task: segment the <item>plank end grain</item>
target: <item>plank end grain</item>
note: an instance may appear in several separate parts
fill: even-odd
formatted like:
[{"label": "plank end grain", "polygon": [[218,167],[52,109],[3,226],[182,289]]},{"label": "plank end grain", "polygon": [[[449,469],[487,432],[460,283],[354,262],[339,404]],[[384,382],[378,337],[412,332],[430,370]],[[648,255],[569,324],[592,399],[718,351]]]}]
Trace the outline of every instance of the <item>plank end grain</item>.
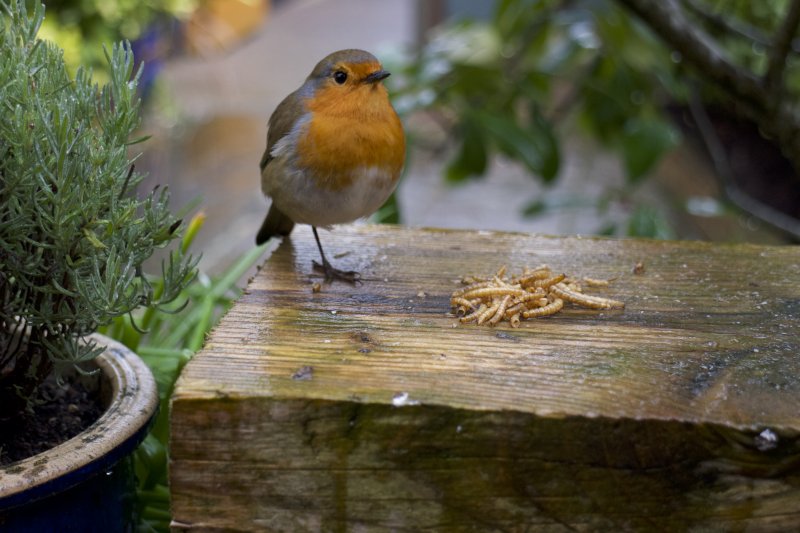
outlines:
[{"label": "plank end grain", "polygon": [[[338,227],[329,238],[337,267],[361,271],[364,284],[325,283],[317,293],[311,264],[317,251],[310,229],[302,227],[280,245],[184,371],[172,400],[171,486],[175,527],[186,529],[336,530],[362,526],[367,530],[507,530],[687,527],[780,529],[800,523],[800,261],[800,248],[565,237],[374,226]],[[625,310],[590,310],[567,306],[558,315],[523,322],[520,328],[462,325],[449,311],[449,296],[465,274],[489,275],[505,264],[514,272],[543,263],[574,276],[616,280],[598,294],[626,302]]]}]

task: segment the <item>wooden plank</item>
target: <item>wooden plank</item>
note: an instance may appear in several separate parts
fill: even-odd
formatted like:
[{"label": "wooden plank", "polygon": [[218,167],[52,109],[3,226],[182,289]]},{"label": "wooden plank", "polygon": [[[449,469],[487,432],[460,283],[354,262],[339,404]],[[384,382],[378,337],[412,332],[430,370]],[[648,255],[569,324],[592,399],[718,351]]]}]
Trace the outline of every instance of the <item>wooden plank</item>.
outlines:
[{"label": "wooden plank", "polygon": [[[313,293],[311,263],[318,253],[309,229],[302,226],[273,254],[182,375],[173,400],[172,481],[174,519],[185,527],[277,530],[408,529],[576,528],[723,527],[783,528],[800,523],[800,409],[800,248],[544,236],[502,233],[406,229],[384,226],[353,226],[322,236],[329,253],[347,251],[336,266],[361,270],[364,284],[354,287],[337,282]],[[597,293],[627,302],[624,310],[595,311],[568,307],[556,316],[524,322],[520,328],[461,325],[449,312],[449,297],[463,274],[490,274],[503,264],[514,270],[543,263],[574,276],[618,279]],[[638,261],[645,265],[641,275],[631,271]]]}]

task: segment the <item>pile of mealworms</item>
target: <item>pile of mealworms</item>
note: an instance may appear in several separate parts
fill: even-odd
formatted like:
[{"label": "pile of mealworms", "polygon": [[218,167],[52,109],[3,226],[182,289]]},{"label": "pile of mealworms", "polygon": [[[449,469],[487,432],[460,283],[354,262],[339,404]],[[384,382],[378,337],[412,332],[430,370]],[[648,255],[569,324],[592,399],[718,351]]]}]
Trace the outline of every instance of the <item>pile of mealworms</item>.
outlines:
[{"label": "pile of mealworms", "polygon": [[610,281],[590,278],[572,279],[563,274],[555,274],[546,264],[533,269],[525,268],[521,275],[507,278],[505,265],[492,278],[465,277],[462,281],[466,286],[454,291],[451,297],[451,305],[462,323],[471,323],[495,325],[506,319],[512,327],[519,327],[521,320],[548,316],[559,312],[567,302],[591,309],[601,309],[624,308],[624,302],[597,296],[584,294],[582,287],[607,287]]}]

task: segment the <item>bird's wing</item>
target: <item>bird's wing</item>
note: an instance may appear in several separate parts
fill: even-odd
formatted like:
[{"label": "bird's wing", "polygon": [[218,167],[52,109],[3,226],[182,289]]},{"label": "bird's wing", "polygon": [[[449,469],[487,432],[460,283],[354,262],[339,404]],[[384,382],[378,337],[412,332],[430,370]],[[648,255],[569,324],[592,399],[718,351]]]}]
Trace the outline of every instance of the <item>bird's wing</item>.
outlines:
[{"label": "bird's wing", "polygon": [[275,144],[290,132],[296,121],[303,114],[305,110],[299,90],[292,93],[281,102],[270,117],[268,125],[267,145],[260,162],[260,168],[262,172],[272,158],[271,153]]}]

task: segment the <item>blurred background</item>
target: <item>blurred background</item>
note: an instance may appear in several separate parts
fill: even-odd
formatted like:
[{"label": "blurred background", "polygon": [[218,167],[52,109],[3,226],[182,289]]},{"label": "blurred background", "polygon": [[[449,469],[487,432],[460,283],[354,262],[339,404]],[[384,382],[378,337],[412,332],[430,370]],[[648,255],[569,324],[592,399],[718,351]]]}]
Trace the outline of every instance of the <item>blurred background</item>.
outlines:
[{"label": "blurred background", "polygon": [[[319,59],[341,48],[362,48],[373,52],[394,75],[386,81],[410,141],[406,172],[396,195],[374,219],[416,226],[765,243],[791,243],[800,240],[800,191],[796,99],[800,76],[796,70],[798,1],[772,0],[755,3],[730,0],[684,0],[664,3],[628,0],[500,0],[479,2],[457,0],[55,0],[47,2],[47,19],[41,34],[60,43],[70,65],[90,64],[101,81],[105,64],[101,44],[128,38],[143,66],[141,85],[145,113],[141,130],[152,138],[136,148],[143,151],[136,168],[149,175],[142,186],[167,185],[172,192],[172,206],[204,211],[207,220],[194,245],[203,252],[203,270],[219,272],[254,245],[254,237],[268,206],[260,191],[258,164],[265,146],[267,119],[282,98],[299,86]],[[703,31],[701,43],[680,29]]]},{"label": "blurred background", "polygon": [[[164,184],[173,192],[171,205],[189,224],[180,244],[203,254],[199,275],[181,295],[175,309],[119,317],[103,331],[141,354],[158,379],[161,403],[160,416],[135,458],[142,531],[169,531],[171,520],[167,471],[170,396],[181,369],[202,346],[207,333],[241,293],[243,282],[266,253],[253,243],[268,204],[261,194],[258,164],[265,148],[267,119],[284,97],[299,86],[316,63],[333,50],[354,47],[372,51],[393,74],[385,81],[406,128],[409,148],[405,173],[395,196],[371,220],[416,226],[770,244],[800,243],[800,64],[800,0],[246,0],[49,0],[41,35],[59,43],[71,68],[90,65],[98,82],[106,80],[103,45],[129,39],[139,62],[145,143],[133,145],[138,171],[148,174],[139,192]],[[341,253],[334,238],[326,245],[331,256]]]}]

